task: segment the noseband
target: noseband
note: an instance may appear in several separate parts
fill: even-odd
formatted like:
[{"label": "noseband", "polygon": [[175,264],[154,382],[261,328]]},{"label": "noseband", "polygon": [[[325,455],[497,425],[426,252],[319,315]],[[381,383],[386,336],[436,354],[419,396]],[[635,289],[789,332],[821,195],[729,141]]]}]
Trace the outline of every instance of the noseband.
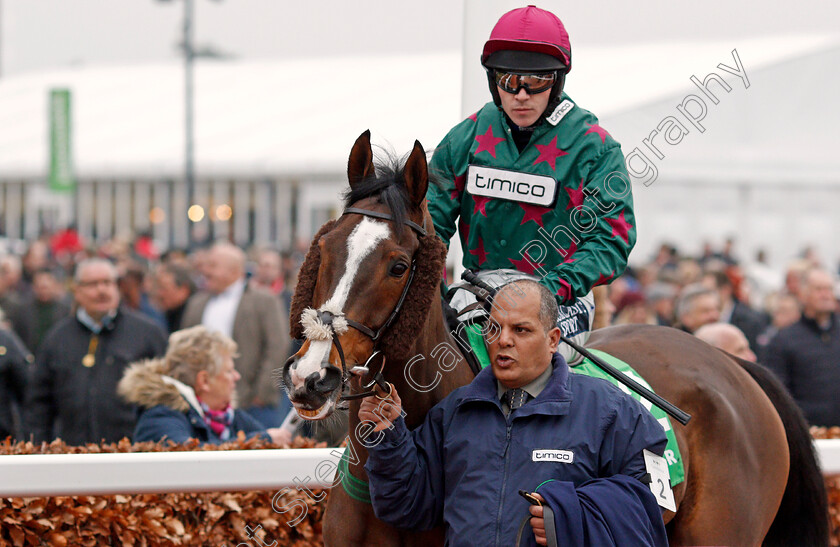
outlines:
[{"label": "noseband", "polygon": [[[414,278],[416,267],[416,260],[412,258],[409,276],[395,307],[384,323],[375,331],[371,328],[359,322],[325,310],[316,312],[319,322],[329,329],[332,344],[336,347],[340,359],[342,370],[342,400],[358,399],[376,395],[376,391],[372,388],[376,385],[386,393],[390,395],[390,386],[384,379],[382,373],[385,368],[386,357],[378,348],[381,336],[391,325],[400,311]],[[339,318],[344,320],[348,326],[354,328],[370,338],[374,343],[374,348],[364,365],[356,365],[348,372],[344,353],[334,326],[334,321]],[[382,364],[369,382],[362,384],[363,389],[369,390],[359,393],[351,394],[349,381],[352,374],[361,376],[369,374],[371,364],[377,356],[382,358]],[[395,220],[391,214],[351,207],[346,209],[343,214],[356,214],[391,221]],[[412,221],[407,219],[402,222],[416,232],[419,236],[424,237],[428,234],[425,228]]]}]

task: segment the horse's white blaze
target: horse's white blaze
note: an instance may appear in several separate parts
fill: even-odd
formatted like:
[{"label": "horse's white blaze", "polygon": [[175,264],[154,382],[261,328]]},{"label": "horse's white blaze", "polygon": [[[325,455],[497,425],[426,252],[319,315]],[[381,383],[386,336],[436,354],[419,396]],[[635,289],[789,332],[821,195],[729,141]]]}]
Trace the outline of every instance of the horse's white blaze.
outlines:
[{"label": "horse's white blaze", "polygon": [[335,292],[322,308],[327,308],[343,310],[351,287],[362,261],[378,244],[382,240],[387,238],[390,231],[387,224],[365,217],[353,231],[347,240],[348,252],[348,257],[344,273],[337,287]]},{"label": "horse's white blaze", "polygon": [[310,343],[308,350],[298,361],[296,367],[292,369],[290,373],[293,384],[297,387],[303,384],[306,378],[314,372],[319,372],[321,368],[321,363],[326,360],[331,348],[331,342],[325,341],[315,341]]},{"label": "horse's white blaze", "polygon": [[[342,312],[361,263],[381,241],[387,238],[390,232],[388,225],[365,217],[352,231],[347,241],[348,255],[344,273],[341,278],[334,293],[320,309],[328,309],[334,313]],[[326,360],[332,344],[326,341],[315,341],[310,343],[308,350],[297,363],[296,370],[291,372],[293,381],[297,378],[301,382],[314,372],[320,372],[322,362]]]}]

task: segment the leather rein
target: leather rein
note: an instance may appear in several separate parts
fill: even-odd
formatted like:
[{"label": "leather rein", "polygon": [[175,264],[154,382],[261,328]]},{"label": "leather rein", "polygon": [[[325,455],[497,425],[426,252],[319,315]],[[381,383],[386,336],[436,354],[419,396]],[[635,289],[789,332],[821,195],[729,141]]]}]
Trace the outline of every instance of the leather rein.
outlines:
[{"label": "leather rein", "polygon": [[[347,325],[354,328],[370,338],[374,343],[373,351],[366,361],[364,365],[357,365],[348,371],[343,349],[333,326],[333,321],[336,317],[332,312],[326,311],[317,312],[319,319],[325,326],[329,326],[332,334],[332,343],[336,348],[340,359],[342,370],[342,400],[350,400],[363,398],[375,395],[381,398],[373,386],[377,386],[389,396],[392,388],[384,379],[383,374],[385,367],[386,357],[378,348],[382,334],[390,327],[400,311],[404,302],[415,275],[416,267],[416,260],[412,258],[409,276],[395,307],[384,323],[375,331],[371,328],[357,321],[344,317]],[[377,357],[381,358],[381,365],[368,382],[362,381],[362,388],[366,390],[360,393],[351,393],[350,378],[354,374],[363,377],[370,373],[371,364]],[[368,217],[386,220],[394,221],[393,215],[354,207],[346,208],[342,216],[348,214],[357,214]],[[424,238],[427,234],[427,229],[412,221],[407,219],[402,222],[413,230],[420,236]]]}]

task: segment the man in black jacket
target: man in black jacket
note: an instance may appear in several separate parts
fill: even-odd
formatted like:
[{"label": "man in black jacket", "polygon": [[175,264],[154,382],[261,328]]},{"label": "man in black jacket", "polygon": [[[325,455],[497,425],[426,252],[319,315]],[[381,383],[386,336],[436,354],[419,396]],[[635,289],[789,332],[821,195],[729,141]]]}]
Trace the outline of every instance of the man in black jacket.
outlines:
[{"label": "man in black jacket", "polygon": [[812,269],[804,274],[801,295],[803,307],[801,320],[780,330],[770,342],[764,357],[764,363],[779,376],[802,410],[809,423],[816,426],[840,426],[840,398],[837,393],[840,382],[840,326],[837,314],[837,302],[834,292],[834,281],[830,273],[821,269]]},{"label": "man in black jacket", "polygon": [[10,434],[13,438],[20,439],[19,423],[20,419],[20,410],[24,398],[29,365],[33,359],[16,335],[10,330],[0,329],[0,441],[5,440]]},{"label": "man in black jacket", "polygon": [[735,295],[735,288],[732,281],[724,271],[714,270],[707,273],[704,279],[704,284],[717,290],[721,304],[720,322],[728,323],[738,328],[745,336],[753,353],[758,352],[758,345],[757,338],[767,326],[767,321],[762,315],[754,310],[747,304],[737,299]]},{"label": "man in black jacket", "polygon": [[125,436],[130,437],[135,424],[134,408],[118,399],[116,388],[126,366],[134,361],[160,356],[165,352],[166,338],[161,328],[143,316],[119,306],[116,268],[107,260],[91,259],[78,264],[74,280],[75,314],[60,321],[47,335],[38,353],[27,400],[27,422],[35,442],[50,441],[57,437],[71,445],[118,441]]},{"label": "man in black jacket", "polygon": [[196,291],[196,286],[192,276],[192,272],[186,266],[172,262],[164,262],[158,266],[154,273],[152,294],[155,302],[163,312],[168,326],[169,333],[180,330],[183,316],[188,300]]}]

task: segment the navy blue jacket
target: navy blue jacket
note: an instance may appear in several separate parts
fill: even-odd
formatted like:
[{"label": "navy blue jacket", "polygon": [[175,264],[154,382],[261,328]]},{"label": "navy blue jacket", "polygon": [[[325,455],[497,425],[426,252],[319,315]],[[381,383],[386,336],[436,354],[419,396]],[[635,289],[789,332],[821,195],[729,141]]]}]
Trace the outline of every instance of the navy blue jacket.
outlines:
[{"label": "navy blue jacket", "polygon": [[[410,433],[401,417],[370,450],[366,466],[375,516],[399,528],[419,530],[445,524],[448,545],[513,545],[519,523],[528,513],[528,503],[516,493],[520,489],[540,492],[543,496],[590,508],[572,514],[573,523],[562,505],[554,504],[560,545],[587,543],[575,530],[600,529],[618,545],[634,545],[638,536],[624,534],[628,529],[643,528],[638,537],[648,537],[657,545],[667,544],[663,522],[652,492],[638,480],[646,473],[642,449],[662,455],[667,440],[660,424],[636,401],[605,380],[569,373],[568,366],[559,354],[554,356],[552,377],[539,396],[505,417],[497,397],[497,385],[490,366],[482,371],[472,383],[456,390],[430,410],[423,424]],[[538,450],[568,451],[564,461],[546,460]],[[617,475],[633,476],[635,483],[615,479],[592,481]],[[535,545],[533,534],[529,532],[522,544]],[[581,493],[586,482],[593,497]],[[613,528],[610,520],[617,515],[619,523]]]},{"label": "navy blue jacket", "polygon": [[[219,444],[223,442],[206,423],[200,411],[200,404],[195,395],[193,388],[166,375],[167,369],[164,359],[151,359],[130,365],[118,386],[118,392],[123,399],[136,406],[138,415],[133,435],[133,442],[170,440],[176,443],[183,443],[192,438],[198,439],[202,443]],[[232,424],[231,438],[235,440],[237,431],[242,431],[249,437],[260,436],[269,441],[271,440],[262,424],[243,410],[235,409]]]},{"label": "navy blue jacket", "polygon": [[[134,431],[133,442],[170,440],[176,443],[182,443],[191,438],[198,439],[201,443],[220,444],[227,441],[222,441],[206,423],[201,415],[191,406],[187,412],[182,412],[165,405],[160,405],[147,409],[141,408],[139,417]],[[236,432],[243,431],[248,438],[259,436],[270,442],[271,439],[263,425],[243,410],[237,408],[234,412],[231,440],[236,440]]]},{"label": "navy blue jacket", "polygon": [[830,323],[826,329],[821,328],[814,319],[804,316],[798,321],[780,330],[770,342],[763,357],[763,363],[779,377],[803,412],[808,423],[813,426],[840,426],[840,399],[837,395],[837,387],[840,383],[840,316],[832,314]]}]

